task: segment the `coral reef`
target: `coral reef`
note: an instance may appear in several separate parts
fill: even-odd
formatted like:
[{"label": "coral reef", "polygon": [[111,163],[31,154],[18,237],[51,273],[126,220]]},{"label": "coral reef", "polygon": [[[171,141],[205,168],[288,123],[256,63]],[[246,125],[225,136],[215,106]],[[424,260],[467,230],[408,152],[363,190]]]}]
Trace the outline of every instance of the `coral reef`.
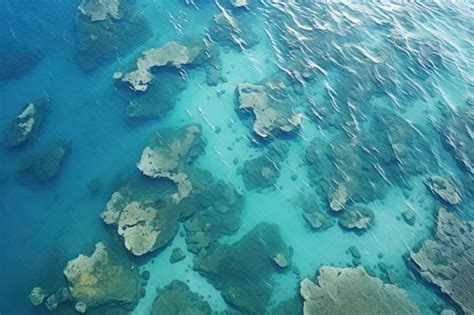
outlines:
[{"label": "coral reef", "polygon": [[90,256],[80,255],[76,258],[69,261],[66,266],[63,272],[68,282],[68,287],[60,287],[57,292],[45,298],[47,295],[45,291],[39,287],[35,287],[32,291],[29,297],[33,305],[37,306],[43,303],[51,311],[56,310],[60,304],[68,301],[72,303],[77,311],[81,313],[89,312],[91,310],[106,307],[115,307],[126,310],[132,310],[136,305],[140,297],[140,292],[142,288],[138,269],[125,258],[107,248],[104,243],[96,243],[95,250]]},{"label": "coral reef", "polygon": [[238,108],[243,111],[249,112],[254,116],[255,120],[253,127],[253,131],[262,138],[266,138],[272,135],[276,136],[281,133],[290,133],[298,129],[301,124],[302,115],[298,113],[294,113],[290,102],[287,97],[287,87],[284,81],[280,80],[273,82],[269,81],[258,84],[246,83],[239,84],[236,89],[236,97]]},{"label": "coral reef", "polygon": [[212,312],[211,308],[207,302],[203,298],[203,297],[191,291],[185,283],[178,280],[174,280],[169,284],[159,291],[157,296],[153,304],[151,315],[177,315],[181,314],[204,315],[210,315]]},{"label": "coral reef", "polygon": [[44,56],[41,52],[37,51],[20,51],[12,52],[0,51],[0,81],[5,80],[14,79],[25,75],[29,73],[43,60]]},{"label": "coral reef", "polygon": [[17,173],[24,179],[40,183],[47,182],[53,179],[57,174],[65,158],[71,147],[71,141],[66,140],[62,140],[56,142],[44,151],[29,156],[22,161],[20,163],[17,169]]},{"label": "coral reef", "polygon": [[30,140],[37,132],[44,118],[50,101],[49,97],[47,95],[27,103],[20,114],[15,118],[6,134],[5,143],[7,147],[11,148],[20,146]]},{"label": "coral reef", "polygon": [[341,269],[336,267],[324,266],[319,269],[319,275],[316,284],[308,279],[302,280],[300,286],[300,293],[304,300],[303,315],[328,314],[405,314],[409,315],[416,314],[420,314],[420,312],[408,298],[407,294],[402,289],[390,284],[385,284],[379,279],[368,275],[363,267]]},{"label": "coral reef", "polygon": [[202,40],[189,39],[181,42],[171,41],[158,48],[152,48],[142,52],[133,63],[115,72],[113,76],[121,90],[129,101],[127,112],[128,117],[134,119],[162,118],[173,108],[178,99],[179,94],[186,89],[188,85],[185,73],[190,69],[196,68],[205,70],[206,76],[206,83],[211,86],[216,86],[227,81],[222,72],[222,65],[219,47],[206,39]]},{"label": "coral reef", "polygon": [[459,193],[453,183],[446,179],[439,176],[432,176],[426,180],[426,185],[433,195],[438,197],[445,202],[452,205],[456,205],[461,203],[461,197]]},{"label": "coral reef", "polygon": [[409,259],[414,270],[426,281],[436,286],[453,301],[462,312],[467,314],[474,313],[474,289],[472,285],[472,280],[474,277],[474,221],[464,221],[460,219],[454,214],[449,212],[443,208],[440,208],[437,215],[436,225],[434,229],[434,238],[423,241],[420,248],[416,251],[410,254]]},{"label": "coral reef", "polygon": [[114,61],[119,56],[124,56],[128,53],[136,46],[142,43],[151,36],[151,30],[147,22],[140,12],[134,6],[133,1],[127,0],[83,0],[79,6],[75,20],[77,37],[79,46],[76,57],[79,64],[84,71],[91,72],[98,68]]},{"label": "coral reef", "polygon": [[245,185],[248,190],[266,188],[275,185],[280,175],[280,164],[277,159],[274,161],[269,159],[269,157],[263,155],[254,159],[245,161],[243,165],[242,173]]},{"label": "coral reef", "polygon": [[279,252],[289,258],[289,250],[283,242],[277,225],[265,223],[260,223],[249,232],[240,240],[230,245],[218,244],[209,249],[205,256],[197,256],[194,263],[194,268],[207,277],[212,284],[221,291],[225,301],[238,310],[246,314],[265,314],[266,305],[272,293],[272,288],[269,282],[272,274],[281,268],[272,260]]},{"label": "coral reef", "polygon": [[181,45],[175,41],[172,41],[159,48],[154,48],[147,50],[142,53],[142,57],[138,58],[136,64],[136,69],[120,77],[121,80],[128,83],[131,89],[143,92],[147,90],[149,84],[153,81],[154,77],[151,69],[166,66],[171,66],[179,69],[180,68],[185,65],[191,64],[200,53],[203,48],[202,45],[190,46],[190,47]]},{"label": "coral reef", "polygon": [[155,133],[149,141],[149,145],[145,148],[137,167],[145,175],[154,178],[167,178],[172,181],[177,185],[178,192],[173,197],[176,203],[178,203],[189,194],[192,189],[192,185],[183,169],[186,165],[190,163],[200,154],[204,151],[205,145],[205,141],[202,135],[202,128],[198,125],[189,125],[177,130],[165,130]]}]

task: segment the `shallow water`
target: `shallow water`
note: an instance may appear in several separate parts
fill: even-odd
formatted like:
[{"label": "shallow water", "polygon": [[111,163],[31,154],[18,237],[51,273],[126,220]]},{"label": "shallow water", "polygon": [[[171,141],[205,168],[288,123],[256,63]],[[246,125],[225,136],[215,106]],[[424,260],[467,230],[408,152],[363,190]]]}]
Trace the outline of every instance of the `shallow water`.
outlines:
[{"label": "shallow water", "polygon": [[[0,81],[1,116],[0,125],[5,131],[28,102],[47,92],[51,100],[48,112],[34,139],[17,149],[0,151],[0,314],[28,314],[47,313],[44,307],[32,307],[27,297],[32,287],[58,281],[67,262],[82,253],[90,255],[95,243],[115,237],[114,230],[106,227],[99,217],[122,175],[133,172],[150,135],[158,129],[179,127],[192,123],[201,124],[207,144],[205,152],[192,164],[233,185],[245,196],[240,228],[234,234],[220,237],[220,243],[230,244],[239,240],[262,221],[279,225],[282,240],[293,249],[291,270],[274,273],[269,281],[273,291],[265,312],[271,313],[278,304],[297,295],[300,280],[307,277],[314,280],[319,266],[355,267],[347,248],[355,245],[362,254],[361,265],[372,267],[380,278],[379,261],[389,265],[396,276],[394,284],[403,289],[423,314],[435,314],[445,308],[460,309],[450,298],[415,274],[406,257],[428,237],[432,237],[437,209],[443,206],[465,220],[472,220],[474,213],[472,174],[465,165],[472,165],[473,156],[464,156],[464,163],[442,142],[449,119],[467,119],[466,128],[454,130],[465,135],[464,147],[474,146],[473,130],[468,130],[474,119],[473,5],[470,1],[413,3],[398,2],[392,3],[293,1],[250,1],[247,7],[233,8],[228,1],[205,1],[137,0],[133,5],[143,14],[154,35],[114,60],[90,73],[84,72],[77,63],[78,42],[75,21],[80,1],[27,1],[7,0],[0,8],[0,49],[4,52],[39,50],[45,57],[26,75]],[[222,71],[228,82],[209,87],[203,68],[189,68],[182,72],[189,85],[178,95],[176,105],[161,118],[130,122],[125,114],[129,95],[112,78],[114,72],[132,63],[143,50],[161,46],[173,40],[185,43],[192,39],[210,38],[214,15],[224,12],[240,23],[239,37],[259,40],[252,48],[218,41]],[[264,140],[252,131],[253,117],[237,110],[235,90],[238,84],[245,82],[257,83],[274,78],[284,80],[288,86],[286,105],[303,116],[300,128],[289,135],[275,134]],[[232,308],[207,278],[193,269],[194,253],[188,252],[186,259],[175,264],[169,264],[170,253],[175,246],[186,250],[185,238],[179,232],[169,245],[134,261],[151,273],[145,294],[131,314],[149,314],[158,289],[177,279],[186,282],[192,291],[200,293],[216,313]],[[313,231],[303,219],[302,199],[310,198],[313,205],[337,220],[341,216],[330,209],[328,199],[331,183],[342,181],[338,170],[350,177],[355,187],[348,203],[370,208],[375,215],[374,224],[363,233],[350,232],[337,224],[324,231]],[[49,183],[33,184],[23,182],[16,173],[17,163],[30,154],[38,152],[58,138],[71,139],[72,147],[57,175]],[[281,173],[275,185],[261,190],[247,190],[241,172],[244,161],[260,156],[273,142],[283,142],[289,147],[288,156],[278,165]],[[434,175],[451,179],[463,200],[452,206],[433,195],[425,185],[426,179]],[[323,162],[310,166],[307,160],[307,150],[312,144],[327,158]],[[346,155],[334,157],[332,148],[340,144],[356,143]],[[381,189],[374,198],[356,197],[368,184]],[[416,223],[410,226],[400,216],[407,208],[416,212]],[[399,156],[392,152],[394,143],[401,143],[409,153]],[[86,186],[96,178],[100,184],[100,191],[93,195]],[[344,157],[353,162],[349,175],[343,164]],[[474,294],[473,283],[465,289]]]}]

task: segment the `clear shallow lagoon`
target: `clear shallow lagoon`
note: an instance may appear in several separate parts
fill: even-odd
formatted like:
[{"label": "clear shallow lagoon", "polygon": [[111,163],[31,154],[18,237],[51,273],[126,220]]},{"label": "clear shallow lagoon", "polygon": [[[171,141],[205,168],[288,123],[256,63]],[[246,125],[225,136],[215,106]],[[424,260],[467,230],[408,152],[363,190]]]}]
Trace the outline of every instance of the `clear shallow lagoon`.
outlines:
[{"label": "clear shallow lagoon", "polygon": [[[62,272],[68,261],[82,254],[91,255],[97,242],[104,241],[137,268],[151,272],[144,295],[130,313],[149,314],[159,289],[178,279],[207,301],[214,312],[236,311],[249,312],[223,299],[220,287],[204,273],[193,269],[193,262],[201,255],[187,251],[184,223],[194,218],[181,218],[178,232],[166,245],[138,258],[126,250],[115,229],[105,225],[100,217],[112,195],[124,183],[125,173],[145,178],[135,166],[154,131],[199,124],[207,143],[204,152],[185,167],[207,169],[214,178],[226,181],[244,196],[239,228],[229,235],[217,235],[215,242],[234,245],[261,222],[277,224],[292,265],[282,268],[275,266],[264,282],[271,288],[269,302],[259,301],[270,315],[281,302],[299,296],[300,281],[306,277],[314,281],[321,265],[341,268],[370,267],[377,277],[404,290],[411,302],[424,314],[438,314],[444,309],[473,312],[473,264],[462,270],[461,263],[472,261],[472,238],[458,240],[466,246],[451,257],[441,257],[435,264],[451,266],[468,283],[454,283],[468,296],[467,301],[441,293],[436,281],[426,281],[410,255],[419,251],[424,239],[434,239],[438,208],[443,207],[464,221],[473,220],[474,100],[472,2],[389,3],[249,1],[247,6],[235,8],[230,1],[160,1],[138,0],[132,4],[122,0],[117,10],[136,10],[151,30],[126,50],[106,50],[110,60],[86,72],[78,62],[79,1],[6,1],[0,8],[0,51],[12,58],[22,52],[39,52],[42,58],[26,72],[0,80],[0,127],[7,132],[26,104],[46,93],[51,98],[46,115],[34,136],[20,147],[0,150],[0,227],[1,233],[0,314],[34,314],[49,313],[44,306],[33,307],[27,297],[35,285],[55,289],[67,284]],[[140,93],[112,77],[117,70],[130,71],[142,52],[175,41],[184,46],[205,40],[219,51],[218,56],[176,69],[170,65],[153,69],[154,84],[169,87],[169,93],[156,93],[147,106],[176,101],[156,119],[128,119],[126,105]],[[269,82],[284,82],[283,92],[275,97],[272,89],[266,91],[288,125],[288,115],[301,114],[301,123],[288,133],[272,129],[268,138],[254,132],[255,115],[240,111],[236,87],[245,82],[263,86]],[[59,138],[73,142],[56,175],[46,183],[29,182],[17,174],[17,167],[25,157],[45,150]],[[274,143],[289,147],[285,157],[275,163],[276,183],[250,190],[243,177],[262,178],[262,168],[250,173],[243,172],[244,162],[268,153]],[[359,206],[373,210],[372,223],[358,232],[341,226],[341,217]],[[430,177],[439,176],[448,181],[461,201],[453,202],[430,190]],[[303,215],[315,211],[335,221],[329,229],[311,228]],[[226,79],[210,85],[205,62],[212,63]],[[341,183],[348,190],[340,211],[330,205]],[[173,88],[179,81],[158,81],[170,73],[183,75],[187,85],[180,91]],[[119,41],[127,20],[111,11],[104,17],[116,22]],[[169,256],[176,246],[186,251],[186,259],[170,265]],[[72,305],[78,301],[72,298],[55,311],[59,313],[74,313]],[[213,19],[223,13],[227,27],[217,30]],[[412,226],[401,215],[411,209],[417,220]],[[362,256],[356,260],[347,250],[355,245]],[[94,194],[88,186],[95,179],[99,189]],[[194,217],[207,209],[192,209]],[[97,308],[90,313],[103,314],[107,310]],[[1,66],[4,73],[13,62]],[[382,272],[386,264],[389,274]]]}]

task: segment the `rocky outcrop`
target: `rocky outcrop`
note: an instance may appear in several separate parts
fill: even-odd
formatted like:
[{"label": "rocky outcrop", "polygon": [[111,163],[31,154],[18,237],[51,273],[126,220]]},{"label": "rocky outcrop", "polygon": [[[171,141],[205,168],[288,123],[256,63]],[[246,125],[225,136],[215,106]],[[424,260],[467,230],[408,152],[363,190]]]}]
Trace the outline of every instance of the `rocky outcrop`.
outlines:
[{"label": "rocky outcrop", "polygon": [[233,6],[237,8],[244,7],[248,6],[248,4],[247,0],[231,0],[232,7]]},{"label": "rocky outcrop", "polygon": [[151,315],[171,315],[175,314],[210,315],[212,311],[211,308],[204,298],[196,293],[192,292],[184,282],[177,280],[175,280],[158,292],[158,294],[153,304]]},{"label": "rocky outcrop", "polygon": [[411,315],[420,313],[416,306],[410,301],[405,291],[391,284],[385,284],[379,279],[368,275],[363,267],[351,268],[339,268],[327,266],[319,268],[319,274],[316,284],[308,279],[302,280],[300,284],[300,294],[304,300],[303,315],[330,314],[404,314]]},{"label": "rocky outcrop", "polygon": [[362,232],[368,229],[374,224],[375,216],[372,210],[367,208],[359,207],[353,207],[344,211],[341,216],[339,220],[339,224],[346,229],[353,230],[357,232]]},{"label": "rocky outcrop", "polygon": [[286,98],[286,91],[287,87],[283,81],[269,82],[260,84],[244,83],[239,84],[236,89],[236,97],[239,110],[251,113],[255,119],[253,127],[253,131],[262,138],[266,138],[272,135],[277,135],[280,133],[290,133],[298,129],[301,125],[302,114],[293,112],[291,105]]},{"label": "rocky outcrop", "polygon": [[31,155],[23,160],[19,165],[17,169],[18,174],[23,178],[35,182],[41,183],[50,181],[55,177],[63,163],[63,161],[71,147],[71,141],[66,140],[62,140],[55,143],[44,151]]},{"label": "rocky outcrop", "polygon": [[13,79],[21,77],[31,72],[43,60],[44,56],[42,52],[31,50],[22,50],[18,51],[0,51],[0,81]]},{"label": "rocky outcrop", "polygon": [[7,132],[5,142],[6,146],[10,148],[20,146],[32,138],[37,132],[42,122],[47,110],[50,100],[47,95],[26,104],[22,111],[14,120],[10,128]]},{"label": "rocky outcrop", "polygon": [[330,198],[330,203],[329,205],[331,209],[332,210],[337,212],[343,209],[347,201],[348,201],[348,197],[346,185],[343,183],[339,183],[336,189],[331,193]]},{"label": "rocky outcrop", "polygon": [[232,244],[217,244],[211,248],[202,256],[197,256],[194,263],[194,268],[206,277],[217,289],[221,290],[224,299],[229,305],[246,314],[265,314],[266,305],[272,293],[272,288],[270,281],[272,274],[282,269],[273,260],[279,252],[286,257],[290,257],[289,250],[283,242],[277,225],[265,223],[260,223],[240,240]]},{"label": "rocky outcrop", "polygon": [[461,197],[457,189],[452,182],[446,179],[439,176],[432,176],[426,180],[426,185],[433,195],[438,197],[445,202],[452,205],[456,205],[461,203]]},{"label": "rocky outcrop", "polygon": [[178,262],[186,258],[186,254],[184,252],[181,248],[178,247],[173,249],[171,254],[170,257],[169,261],[173,264]]},{"label": "rocky outcrop", "polygon": [[67,287],[63,287],[57,290],[57,292],[48,296],[44,290],[38,287],[34,288],[29,296],[32,303],[36,306],[44,303],[47,308],[51,311],[56,310],[60,304],[67,301],[71,302],[79,313],[84,313],[102,307],[115,307],[124,310],[132,310],[136,305],[140,297],[140,292],[142,288],[138,269],[125,258],[107,248],[104,243],[96,243],[95,250],[90,256],[80,255],[76,258],[69,261],[66,266],[63,272],[67,281]]},{"label": "rocky outcrop", "polygon": [[79,50],[76,57],[79,64],[85,71],[89,72],[93,71],[99,67],[115,61],[118,56],[124,56],[136,46],[142,43],[152,34],[149,26],[142,14],[136,9],[132,1],[126,0],[83,0],[79,6],[75,21]]},{"label": "rocky outcrop", "polygon": [[424,280],[436,286],[454,302],[462,312],[469,314],[474,313],[474,288],[472,285],[474,277],[474,221],[464,221],[460,219],[454,214],[449,212],[441,207],[438,212],[436,224],[434,231],[434,238],[425,240],[417,251],[410,254],[410,261],[413,268]]},{"label": "rocky outcrop", "polygon": [[178,69],[185,65],[191,64],[203,49],[203,45],[197,45],[188,47],[180,44],[175,41],[172,41],[159,48],[154,48],[144,51],[136,63],[136,69],[122,76],[116,73],[115,77],[120,79],[124,82],[128,83],[131,89],[143,92],[147,90],[149,84],[153,81],[154,77],[151,69],[166,66],[178,68]]}]

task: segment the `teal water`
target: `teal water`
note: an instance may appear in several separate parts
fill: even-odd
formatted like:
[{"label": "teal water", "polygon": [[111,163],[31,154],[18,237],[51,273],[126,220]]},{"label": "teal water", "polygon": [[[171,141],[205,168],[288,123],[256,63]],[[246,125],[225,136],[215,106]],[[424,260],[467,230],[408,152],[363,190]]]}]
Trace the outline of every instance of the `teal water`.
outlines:
[{"label": "teal water", "polygon": [[[136,165],[150,137],[157,129],[182,127],[191,123],[200,124],[207,143],[204,153],[193,162],[192,167],[206,169],[216,178],[230,183],[245,197],[239,229],[234,234],[219,236],[219,243],[233,244],[262,222],[278,224],[283,242],[293,250],[291,268],[275,272],[267,280],[273,292],[265,308],[270,315],[279,303],[297,296],[302,278],[315,279],[319,266],[354,267],[359,264],[373,268],[377,276],[388,282],[379,266],[380,261],[390,266],[395,276],[394,284],[403,289],[422,314],[437,314],[446,307],[462,314],[463,308],[454,300],[418,275],[407,257],[427,238],[432,238],[438,207],[444,207],[464,220],[472,220],[474,216],[473,181],[474,113],[473,5],[470,1],[413,3],[391,2],[248,1],[248,7],[234,8],[229,1],[202,1],[138,0],[130,4],[142,14],[150,29],[149,36],[90,72],[85,72],[78,63],[78,30],[76,18],[80,1],[26,1],[6,0],[0,7],[0,51],[13,54],[22,51],[40,51],[43,58],[26,73],[0,81],[0,125],[5,132],[27,103],[46,93],[51,100],[44,120],[34,138],[18,148],[0,150],[0,314],[36,314],[49,313],[44,306],[33,307],[27,297],[34,286],[52,286],[64,280],[62,272],[68,261],[82,254],[90,255],[98,241],[117,242],[115,230],[104,225],[100,215],[124,174],[138,173]],[[188,85],[181,91],[174,91],[177,103],[158,119],[128,120],[126,106],[136,94],[112,78],[115,72],[132,64],[142,51],[176,41],[184,44],[205,39],[218,45],[225,81],[216,86],[207,84],[203,65],[170,72],[182,74]],[[215,312],[240,311],[222,297],[222,289],[193,267],[197,254],[187,251],[185,260],[170,265],[169,258],[174,247],[186,248],[184,223],[179,222],[179,231],[166,246],[137,259],[118,242],[117,251],[151,274],[145,287],[147,292],[127,314],[149,314],[158,289],[177,279],[187,283],[191,291],[199,293]],[[256,84],[265,80],[284,80],[286,84],[285,107],[303,115],[301,127],[289,135],[276,133],[264,140],[252,131],[254,117],[242,114],[237,105],[236,86],[244,81]],[[328,197],[335,184],[349,178],[352,184],[347,207],[362,206],[372,209],[375,217],[373,225],[363,233],[354,233],[336,224],[324,231],[311,229],[303,216],[302,200],[309,199],[312,206],[338,221],[342,215],[330,209]],[[18,164],[27,156],[42,151],[58,138],[72,140],[72,146],[55,177],[46,183],[26,183],[17,173]],[[286,158],[279,163],[280,175],[275,184],[260,190],[246,189],[242,173],[243,162],[264,154],[272,143],[284,143],[289,149]],[[256,44],[240,46],[212,36],[214,16],[224,12],[239,24],[233,35]],[[454,206],[432,194],[426,184],[426,179],[435,175],[450,179],[462,199]],[[401,217],[408,208],[416,214],[416,223],[410,226]],[[320,159],[314,164],[308,162],[308,147],[320,151]],[[363,257],[355,264],[347,249],[355,245]],[[101,187],[97,193],[91,193],[87,183],[96,179]],[[68,301],[56,312],[75,313]],[[474,296],[474,285],[470,282],[463,288],[468,296]],[[334,152],[338,145],[346,145],[347,152],[336,156]],[[402,144],[406,153],[397,153],[393,144]],[[160,94],[152,102],[165,102]],[[458,128],[449,133],[453,120]],[[449,146],[449,140],[456,144],[458,151]],[[96,314],[106,313],[98,308]]]}]

